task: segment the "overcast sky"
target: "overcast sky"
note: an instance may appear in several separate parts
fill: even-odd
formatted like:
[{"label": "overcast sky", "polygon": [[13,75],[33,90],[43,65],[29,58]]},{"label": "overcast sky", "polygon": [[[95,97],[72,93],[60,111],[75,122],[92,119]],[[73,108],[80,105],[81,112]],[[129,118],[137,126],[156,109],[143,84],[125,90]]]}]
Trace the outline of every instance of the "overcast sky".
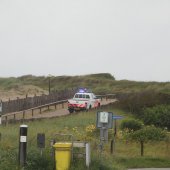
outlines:
[{"label": "overcast sky", "polygon": [[68,75],[80,75],[96,73],[111,73],[117,80],[124,79],[142,81],[170,81],[170,0],[0,0],[0,77],[19,76],[30,74],[37,75],[44,75],[46,76],[50,74],[55,76]]}]

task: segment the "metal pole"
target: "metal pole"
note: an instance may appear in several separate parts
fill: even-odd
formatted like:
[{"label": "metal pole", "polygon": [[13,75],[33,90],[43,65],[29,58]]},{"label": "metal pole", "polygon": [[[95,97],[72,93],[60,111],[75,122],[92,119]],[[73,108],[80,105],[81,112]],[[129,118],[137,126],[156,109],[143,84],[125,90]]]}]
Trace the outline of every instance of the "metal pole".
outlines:
[{"label": "metal pole", "polygon": [[28,126],[26,125],[21,125],[20,128],[19,144],[19,164],[20,166],[24,166],[26,162],[26,157],[27,143],[27,130]]},{"label": "metal pole", "polygon": [[51,92],[51,84],[50,75],[49,78],[49,95]]},{"label": "metal pole", "polygon": [[107,128],[103,126],[104,127],[100,128],[100,140],[101,140],[106,143],[108,143],[108,129]]}]

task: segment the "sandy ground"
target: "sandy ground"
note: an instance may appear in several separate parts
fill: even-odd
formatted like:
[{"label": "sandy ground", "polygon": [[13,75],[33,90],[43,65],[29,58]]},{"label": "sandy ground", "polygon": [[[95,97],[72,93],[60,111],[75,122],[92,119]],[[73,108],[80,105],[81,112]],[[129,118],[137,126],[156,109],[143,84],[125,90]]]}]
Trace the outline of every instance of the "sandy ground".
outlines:
[{"label": "sandy ground", "polygon": [[21,86],[14,88],[13,88],[9,90],[5,90],[1,88],[0,89],[0,100],[4,101],[8,101],[9,99],[12,100],[19,98],[25,98],[27,94],[30,98],[31,97],[35,96],[35,94],[38,96],[44,94],[48,94],[48,92],[36,86],[30,85],[23,85],[25,86]]}]

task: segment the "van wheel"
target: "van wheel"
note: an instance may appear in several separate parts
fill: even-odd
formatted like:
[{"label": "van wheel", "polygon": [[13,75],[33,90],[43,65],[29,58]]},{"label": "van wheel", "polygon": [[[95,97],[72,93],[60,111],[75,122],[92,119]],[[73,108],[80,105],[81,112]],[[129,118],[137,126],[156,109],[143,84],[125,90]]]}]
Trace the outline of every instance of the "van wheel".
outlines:
[{"label": "van wheel", "polygon": [[97,108],[100,108],[100,104],[99,102]]},{"label": "van wheel", "polygon": [[75,111],[73,109],[69,109],[69,113],[73,113]]}]

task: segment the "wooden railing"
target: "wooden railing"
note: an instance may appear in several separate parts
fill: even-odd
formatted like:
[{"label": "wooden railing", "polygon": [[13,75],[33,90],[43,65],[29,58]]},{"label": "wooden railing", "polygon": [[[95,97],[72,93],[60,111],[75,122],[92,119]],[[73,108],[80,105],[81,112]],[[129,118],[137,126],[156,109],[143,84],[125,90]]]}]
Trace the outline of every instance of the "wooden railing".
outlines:
[{"label": "wooden railing", "polygon": [[[35,114],[42,114],[42,112],[46,111],[50,111],[50,107],[52,107],[56,110],[58,106],[60,109],[64,109],[65,106],[68,100],[61,100],[59,101],[54,102],[47,104],[46,104],[39,106],[28,109],[21,111],[14,112],[10,113],[3,114],[2,116],[2,120],[3,124],[7,124],[11,122],[15,122],[20,120],[21,121],[25,121],[27,119],[34,119]],[[107,102],[107,100],[115,97],[115,95],[113,94],[109,94],[105,95],[97,95],[95,96],[101,99],[101,102],[104,98]],[[59,106],[60,104],[60,108]]]}]

